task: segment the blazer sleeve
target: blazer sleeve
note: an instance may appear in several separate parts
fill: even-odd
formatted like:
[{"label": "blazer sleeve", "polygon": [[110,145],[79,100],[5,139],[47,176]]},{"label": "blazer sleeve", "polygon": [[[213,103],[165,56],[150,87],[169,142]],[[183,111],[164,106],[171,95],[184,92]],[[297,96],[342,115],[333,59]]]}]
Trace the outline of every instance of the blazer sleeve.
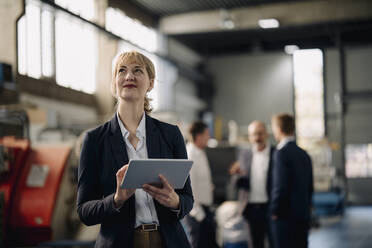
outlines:
[{"label": "blazer sleeve", "polygon": [[243,189],[247,191],[250,191],[250,182],[249,173],[252,156],[251,151],[247,149],[242,149],[242,150],[239,154],[239,159],[238,159],[240,166],[240,168],[242,172],[237,181],[236,180],[236,185],[237,189]]},{"label": "blazer sleeve", "polygon": [[312,209],[313,205],[312,198],[314,191],[314,183],[313,172],[312,161],[310,157],[311,156],[308,156],[310,169],[309,168],[310,172],[310,177],[309,190],[310,194],[309,192],[309,198],[310,198],[309,200],[310,206]]},{"label": "blazer sleeve", "polygon": [[272,188],[271,197],[270,211],[272,215],[281,216],[285,215],[285,213],[288,209],[289,185],[289,170],[288,161],[286,161],[286,157],[284,151],[277,151],[274,156],[273,176],[273,184]]},{"label": "blazer sleeve", "polygon": [[[190,178],[188,177],[184,186],[182,189],[175,190],[178,195],[179,195],[180,207],[178,214],[176,214],[178,219],[181,219],[190,212],[193,207],[194,200],[190,181]],[[176,127],[175,135],[174,135],[172,143],[173,150],[173,154],[174,158],[179,159],[187,159],[187,153],[184,140],[182,135],[178,127]]]},{"label": "blazer sleeve", "polygon": [[82,222],[87,225],[92,225],[99,224],[107,220],[116,218],[119,214],[119,211],[114,207],[113,194],[104,197],[101,188],[99,187],[100,183],[100,175],[98,153],[99,155],[98,144],[93,134],[88,132],[84,140],[81,152],[78,170],[78,181],[77,204],[77,212]]}]

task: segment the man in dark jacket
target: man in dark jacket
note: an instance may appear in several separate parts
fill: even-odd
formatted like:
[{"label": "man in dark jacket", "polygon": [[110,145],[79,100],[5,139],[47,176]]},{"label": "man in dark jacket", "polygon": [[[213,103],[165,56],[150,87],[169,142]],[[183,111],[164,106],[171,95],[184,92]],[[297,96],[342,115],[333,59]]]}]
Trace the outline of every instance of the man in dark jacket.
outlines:
[{"label": "man in dark jacket", "polygon": [[272,226],[275,248],[308,248],[308,233],[310,225],[311,213],[311,202],[313,190],[313,177],[311,160],[308,154],[302,149],[297,146],[294,138],[295,128],[295,122],[293,117],[288,114],[279,114],[272,117],[272,127],[275,138],[279,143],[274,157],[273,174],[273,185],[271,197],[270,208],[272,222]]}]

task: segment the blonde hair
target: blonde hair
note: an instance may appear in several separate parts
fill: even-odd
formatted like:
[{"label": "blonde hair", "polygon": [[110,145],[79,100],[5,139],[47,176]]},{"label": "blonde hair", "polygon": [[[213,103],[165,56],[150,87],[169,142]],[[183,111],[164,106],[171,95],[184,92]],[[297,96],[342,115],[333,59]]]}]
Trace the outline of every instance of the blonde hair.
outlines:
[{"label": "blonde hair", "polygon": [[[111,92],[114,97],[119,101],[117,94],[117,90],[115,81],[118,72],[118,68],[124,63],[135,63],[145,67],[151,81],[155,79],[155,69],[154,65],[151,60],[144,55],[138,52],[133,50],[133,51],[123,53],[118,56],[115,63],[112,74],[111,88]],[[150,106],[150,102],[152,99],[147,96],[145,96],[144,103],[144,110],[147,114],[151,112],[152,111],[152,107]]]}]

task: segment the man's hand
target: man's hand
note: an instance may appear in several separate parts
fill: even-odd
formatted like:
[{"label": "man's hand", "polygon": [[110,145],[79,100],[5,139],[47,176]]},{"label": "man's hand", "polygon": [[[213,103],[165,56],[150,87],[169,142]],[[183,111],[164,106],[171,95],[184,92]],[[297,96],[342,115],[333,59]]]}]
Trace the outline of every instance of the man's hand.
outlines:
[{"label": "man's hand", "polygon": [[240,168],[240,164],[239,161],[236,161],[234,162],[230,165],[229,172],[230,175],[239,174],[243,173],[242,172]]},{"label": "man's hand", "polygon": [[168,207],[174,209],[179,209],[179,197],[172,187],[163,175],[159,174],[159,177],[162,183],[162,188],[158,188],[154,186],[148,184],[144,184],[143,187],[144,191],[151,195],[151,196],[161,204],[166,207]]},{"label": "man's hand", "polygon": [[117,171],[116,176],[117,186],[116,191],[114,197],[114,201],[115,207],[121,207],[125,201],[129,198],[135,193],[135,189],[124,189],[120,188],[120,186],[122,182],[128,168],[128,164],[126,164]]}]

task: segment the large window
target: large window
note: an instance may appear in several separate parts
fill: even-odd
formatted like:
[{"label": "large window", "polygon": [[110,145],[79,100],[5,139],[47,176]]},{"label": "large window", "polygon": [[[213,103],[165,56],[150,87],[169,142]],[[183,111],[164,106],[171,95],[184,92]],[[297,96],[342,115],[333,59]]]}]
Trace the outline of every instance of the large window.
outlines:
[{"label": "large window", "polygon": [[78,15],[79,15],[85,19],[92,21],[94,21],[95,17],[95,0],[54,0],[55,3],[60,6]]},{"label": "large window", "polygon": [[294,54],[293,58],[294,70],[294,78],[296,126],[296,132],[297,138],[300,142],[304,139],[312,139],[318,140],[324,137],[325,132],[324,111],[324,105],[323,96],[324,92],[323,71],[323,55],[321,50],[317,49],[310,49],[308,50],[297,50]]},{"label": "large window", "polygon": [[299,50],[295,51],[293,56],[294,76],[295,113],[297,143],[303,148],[306,149],[311,157],[313,165],[314,181],[314,185],[315,191],[328,191],[332,185],[332,180],[335,174],[335,169],[332,165],[332,151],[327,139],[324,139],[325,133],[324,108],[324,93],[323,70],[323,54],[321,50],[317,49],[310,49],[306,50]]},{"label": "large window", "polygon": [[359,178],[372,177],[372,144],[347,144],[346,148],[346,175],[349,178]]},{"label": "large window", "polygon": [[[20,74],[27,75],[34,78],[47,78],[56,79],[57,84],[74,89],[83,91],[87,93],[94,93],[96,81],[96,67],[97,55],[96,34],[92,27],[80,20],[70,15],[55,10],[48,5],[36,0],[26,0],[26,14],[18,21],[18,71]],[[94,15],[94,0],[75,1],[69,0],[56,0],[55,3],[87,19],[93,19]]]},{"label": "large window", "polygon": [[95,93],[96,63],[97,59],[96,48],[96,35],[94,30],[91,26],[62,13],[56,15],[55,25],[56,29],[55,33],[56,71],[56,80],[58,84],[88,93]]},{"label": "large window", "polygon": [[111,32],[119,36],[125,40],[129,41],[138,46],[150,52],[155,52],[158,48],[158,40],[159,38],[157,32],[153,29],[147,27],[142,24],[138,21],[131,18],[125,15],[125,13],[117,9],[111,8],[106,9],[106,29]]},{"label": "large window", "polygon": [[27,1],[26,8],[25,7],[26,13],[19,21],[17,25],[18,25],[18,69],[19,73],[27,75],[31,77],[38,78],[42,77],[42,45],[41,40],[45,40],[41,37],[44,37],[44,33],[41,32],[44,21],[42,18],[41,12],[42,10],[38,2],[34,1]]}]

